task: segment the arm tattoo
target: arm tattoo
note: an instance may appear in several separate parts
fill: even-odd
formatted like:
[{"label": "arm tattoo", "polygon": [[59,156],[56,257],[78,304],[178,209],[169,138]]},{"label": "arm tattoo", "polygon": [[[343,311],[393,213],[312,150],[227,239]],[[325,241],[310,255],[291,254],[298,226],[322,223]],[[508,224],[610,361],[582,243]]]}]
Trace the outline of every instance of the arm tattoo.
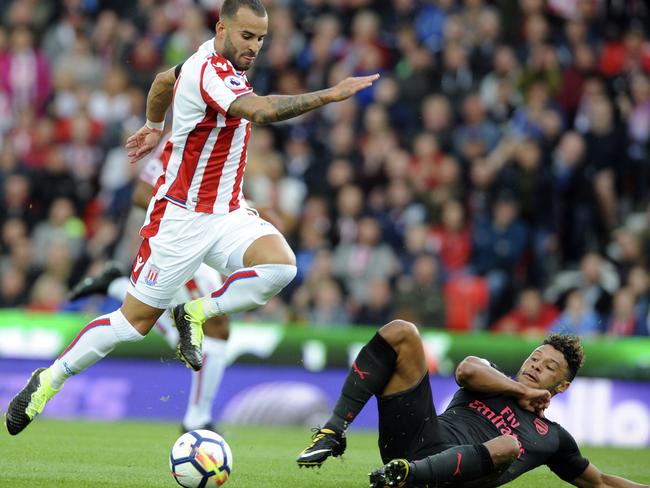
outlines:
[{"label": "arm tattoo", "polygon": [[265,106],[255,111],[252,115],[252,120],[257,123],[263,124],[285,120],[298,116],[328,103],[322,92],[309,93],[293,96],[272,95],[265,98]]}]

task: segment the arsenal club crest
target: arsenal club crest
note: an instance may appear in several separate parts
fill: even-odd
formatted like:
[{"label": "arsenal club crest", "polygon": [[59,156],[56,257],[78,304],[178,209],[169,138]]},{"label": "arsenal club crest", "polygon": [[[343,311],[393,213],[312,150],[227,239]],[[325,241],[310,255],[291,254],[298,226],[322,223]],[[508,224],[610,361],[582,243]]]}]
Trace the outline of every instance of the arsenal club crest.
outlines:
[{"label": "arsenal club crest", "polygon": [[537,431],[542,436],[547,434],[549,429],[548,425],[542,420],[538,418],[534,419],[534,424]]}]

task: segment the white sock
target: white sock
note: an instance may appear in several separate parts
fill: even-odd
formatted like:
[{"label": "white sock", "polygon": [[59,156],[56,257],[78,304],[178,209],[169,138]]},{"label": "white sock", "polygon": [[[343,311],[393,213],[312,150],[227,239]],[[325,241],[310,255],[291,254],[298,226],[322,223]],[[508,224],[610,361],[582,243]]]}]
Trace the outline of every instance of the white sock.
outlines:
[{"label": "white sock", "polygon": [[54,388],[59,389],[66,379],[86,369],[111,352],[118,343],[139,341],[144,338],[127,320],[119,309],[109,314],[99,317],[91,322],[82,329],[74,340],[50,367],[51,383]]},{"label": "white sock", "polygon": [[120,277],[115,279],[110,283],[107,291],[107,295],[121,302],[124,302],[126,295],[128,289],[130,285],[130,281],[128,277]]},{"label": "white sock", "polygon": [[[178,343],[179,338],[178,333],[167,310],[166,310],[158,320],[154,326],[154,329],[161,334],[171,349],[175,349]],[[112,281],[109,286],[107,292],[108,296],[109,296],[123,302],[126,296],[127,291],[130,285],[130,281],[128,277],[119,277]]]},{"label": "white sock", "polygon": [[154,326],[154,330],[162,335],[168,345],[172,349],[176,349],[179,341],[179,335],[177,329],[174,327],[173,322],[169,314],[169,310],[166,310],[160,317],[157,321]]},{"label": "white sock", "polygon": [[183,426],[189,430],[197,429],[212,421],[212,407],[221,382],[226,364],[226,349],[227,341],[205,336],[203,343],[203,366],[201,370],[192,372],[192,385],[187,409],[183,421]]},{"label": "white sock", "polygon": [[264,264],[238,270],[230,275],[224,282],[221,288],[207,297],[200,298],[203,310],[207,318],[219,315],[226,315],[251,309],[265,304],[269,299],[277,294],[288,284],[292,281],[296,274],[297,270],[296,266],[281,264]]}]

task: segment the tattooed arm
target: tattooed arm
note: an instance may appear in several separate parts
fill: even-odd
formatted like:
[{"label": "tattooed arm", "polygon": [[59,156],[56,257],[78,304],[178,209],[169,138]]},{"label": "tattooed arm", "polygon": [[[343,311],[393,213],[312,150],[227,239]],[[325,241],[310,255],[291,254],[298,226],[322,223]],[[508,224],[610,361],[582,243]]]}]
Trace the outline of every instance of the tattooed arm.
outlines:
[{"label": "tattooed arm", "polygon": [[350,97],[359,91],[372,85],[372,84],[380,75],[376,74],[369,76],[347,78],[333,87],[324,90],[293,96],[278,95],[260,96],[252,94],[245,95],[232,102],[228,110],[228,114],[248,119],[257,124],[266,124],[284,120],[295,117],[332,102],[340,101]]}]

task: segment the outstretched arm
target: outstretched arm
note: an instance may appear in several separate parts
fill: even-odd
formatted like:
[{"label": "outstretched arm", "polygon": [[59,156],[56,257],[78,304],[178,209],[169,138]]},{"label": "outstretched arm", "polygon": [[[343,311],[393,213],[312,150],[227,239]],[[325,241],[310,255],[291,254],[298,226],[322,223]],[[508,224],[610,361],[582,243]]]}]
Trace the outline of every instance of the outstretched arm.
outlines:
[{"label": "outstretched arm", "polygon": [[590,463],[583,473],[572,481],[572,484],[581,488],[650,488],[650,485],[633,482],[620,477],[602,473],[597,467]]},{"label": "outstretched arm", "polygon": [[347,78],[331,88],[309,93],[297,95],[280,95],[258,96],[252,93],[240,97],[231,103],[228,109],[228,114],[244,118],[258,124],[266,124],[284,120],[295,117],[332,102],[340,101],[348,98],[361,90],[371,86],[373,82],[379,78],[378,74],[368,76]]},{"label": "outstretched arm", "polygon": [[180,66],[178,66],[161,73],[157,74],[148,93],[146,105],[146,111],[147,123],[133,135],[128,138],[125,146],[127,150],[127,155],[129,163],[134,163],[151,152],[155,148],[159,141],[162,134],[162,125],[167,111],[173,99],[173,89]]},{"label": "outstretched arm", "polygon": [[513,380],[494,368],[486,361],[477,357],[468,356],[457,367],[455,375],[456,380],[459,385],[469,390],[484,393],[491,393],[507,395],[518,399],[521,407],[541,415],[548,406],[552,395],[547,390],[532,388]]}]

